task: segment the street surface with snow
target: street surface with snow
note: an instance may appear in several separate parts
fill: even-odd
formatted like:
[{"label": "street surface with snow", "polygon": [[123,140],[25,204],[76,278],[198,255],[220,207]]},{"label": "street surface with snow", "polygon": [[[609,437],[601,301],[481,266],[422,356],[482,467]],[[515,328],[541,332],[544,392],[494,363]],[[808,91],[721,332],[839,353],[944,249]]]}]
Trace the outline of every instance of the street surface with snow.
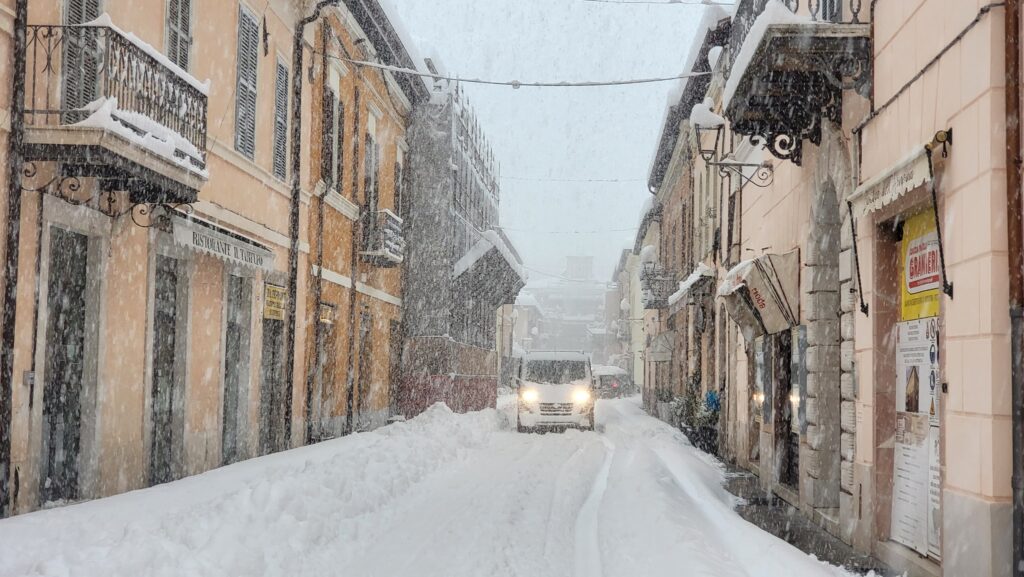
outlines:
[{"label": "street surface with snow", "polygon": [[410,422],[244,462],[164,485],[87,503],[0,520],[0,575],[207,576],[315,576],[330,575],[443,577],[522,576],[624,576],[807,577],[849,575],[807,555],[741,519],[733,510],[735,499],[722,488],[723,472],[713,459],[691,447],[677,430],[644,414],[636,399],[601,400],[597,407],[598,433],[515,434],[512,397],[500,400],[498,409],[458,416],[439,404]]}]

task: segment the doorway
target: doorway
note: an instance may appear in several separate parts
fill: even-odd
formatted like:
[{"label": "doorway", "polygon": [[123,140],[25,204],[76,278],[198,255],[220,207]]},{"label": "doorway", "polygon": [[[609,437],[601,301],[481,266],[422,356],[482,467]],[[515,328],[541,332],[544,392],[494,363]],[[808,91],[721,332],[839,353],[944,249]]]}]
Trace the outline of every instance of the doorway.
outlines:
[{"label": "doorway", "polygon": [[45,380],[43,392],[43,469],[41,477],[40,502],[71,501],[79,498],[79,462],[82,432],[82,406],[86,360],[85,356],[87,327],[86,319],[88,255],[88,236],[56,227],[50,227],[49,276],[47,289],[48,317],[46,323],[46,339]]},{"label": "doorway", "polygon": [[228,274],[226,288],[224,384],[222,444],[222,464],[229,464],[244,458],[244,427],[249,386],[249,361],[252,291],[250,279]]},{"label": "doorway", "polygon": [[772,336],[772,388],[775,392],[773,411],[777,416],[774,422],[774,437],[778,482],[795,490],[799,487],[799,434],[794,406],[791,398],[792,388],[791,360],[792,354],[792,335],[788,330]]},{"label": "doorway", "polygon": [[290,443],[290,425],[287,421],[286,407],[291,401],[287,394],[284,376],[285,336],[284,310],[286,295],[285,289],[269,284],[265,286],[267,295],[262,330],[263,335],[262,348],[260,399],[260,454],[264,455],[286,449]]},{"label": "doorway", "polygon": [[182,469],[184,422],[184,332],[179,321],[184,321],[187,313],[185,307],[185,267],[183,262],[170,256],[156,255],[154,289],[151,399],[150,484],[154,485],[168,482],[180,476]]}]

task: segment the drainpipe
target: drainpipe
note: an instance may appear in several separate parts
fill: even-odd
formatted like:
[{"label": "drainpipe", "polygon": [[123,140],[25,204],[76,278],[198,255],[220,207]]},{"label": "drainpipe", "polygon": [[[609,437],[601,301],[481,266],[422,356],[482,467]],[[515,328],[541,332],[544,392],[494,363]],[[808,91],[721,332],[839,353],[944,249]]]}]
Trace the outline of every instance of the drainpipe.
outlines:
[{"label": "drainpipe", "polygon": [[[360,245],[362,216],[362,209],[358,218],[352,222],[350,246],[350,266],[351,286],[349,292],[349,335],[347,347],[346,408],[346,434],[351,434],[354,430],[353,412],[354,408],[355,380],[355,363],[356,317],[358,293],[357,286],[359,279],[359,261],[357,252]],[[360,91],[356,85],[353,96],[354,110],[352,192],[352,196],[355,200],[358,194],[359,166],[359,144],[362,139],[360,123]],[[358,79],[362,80],[361,69],[357,64]]]},{"label": "drainpipe", "polygon": [[[301,195],[301,144],[302,98],[303,40],[305,27],[318,19],[323,9],[337,4],[340,0],[319,0],[311,14],[298,21],[295,28],[293,40],[291,128],[291,190],[289,225],[290,248],[289,249],[288,297],[286,320],[286,342],[285,369],[286,405],[284,409],[285,422],[287,423],[289,440],[292,423],[293,411],[295,347],[299,238]],[[311,418],[307,411],[306,419]]]},{"label": "drainpipe", "polygon": [[6,517],[10,512],[11,444],[12,429],[15,329],[17,298],[18,261],[20,250],[20,231],[24,128],[24,109],[26,65],[26,40],[28,0],[16,0],[13,30],[14,45],[10,112],[11,128],[9,133],[7,166],[8,202],[4,268],[5,279],[3,295],[2,330],[0,334],[0,350],[7,354],[0,354],[0,518]]},{"label": "drainpipe", "polygon": [[1012,461],[1012,516],[1013,520],[1012,569],[1015,575],[1024,575],[1024,230],[1021,225],[1024,206],[1022,199],[1020,168],[1021,164],[1020,97],[1020,0],[1006,0],[1005,4],[1006,124],[1006,167],[1008,241],[1009,309],[1011,320]]}]

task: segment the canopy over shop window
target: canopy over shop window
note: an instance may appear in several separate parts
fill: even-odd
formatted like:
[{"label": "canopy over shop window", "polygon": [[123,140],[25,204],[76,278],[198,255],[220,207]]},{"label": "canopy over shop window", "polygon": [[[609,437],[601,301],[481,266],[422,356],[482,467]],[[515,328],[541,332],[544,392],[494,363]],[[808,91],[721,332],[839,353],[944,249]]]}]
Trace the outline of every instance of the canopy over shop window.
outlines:
[{"label": "canopy over shop window", "polygon": [[932,173],[926,147],[922,146],[886,171],[870,179],[857,188],[849,199],[853,206],[854,217],[859,218],[889,205],[911,191],[932,181]]},{"label": "canopy over shop window", "polygon": [[711,284],[715,276],[715,270],[702,262],[700,262],[687,278],[679,283],[679,289],[668,298],[669,314],[674,315],[684,308],[687,304],[692,304],[697,295],[706,295],[705,290],[707,286]]},{"label": "canopy over shop window", "polygon": [[754,259],[741,262],[729,271],[719,288],[718,295],[724,300],[729,315],[740,327],[745,339],[750,340],[765,334],[774,334],[798,325],[799,297],[799,248],[783,255],[769,254]]}]

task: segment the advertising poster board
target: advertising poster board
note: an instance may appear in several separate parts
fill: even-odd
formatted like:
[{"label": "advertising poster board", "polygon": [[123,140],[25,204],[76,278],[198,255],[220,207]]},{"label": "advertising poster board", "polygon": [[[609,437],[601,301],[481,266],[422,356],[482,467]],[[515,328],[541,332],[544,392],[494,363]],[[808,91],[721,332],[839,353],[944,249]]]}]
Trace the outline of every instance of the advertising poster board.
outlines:
[{"label": "advertising poster board", "polygon": [[901,243],[901,320],[905,321],[938,316],[942,283],[938,238],[933,213],[923,212],[907,219],[903,226],[903,237]]},{"label": "advertising poster board", "polygon": [[896,420],[891,538],[921,553],[939,559],[941,538],[941,486],[939,441],[940,407],[939,400],[940,387],[938,347],[939,341],[939,328],[938,317],[929,317],[897,323],[896,369],[897,373],[895,399]]}]

